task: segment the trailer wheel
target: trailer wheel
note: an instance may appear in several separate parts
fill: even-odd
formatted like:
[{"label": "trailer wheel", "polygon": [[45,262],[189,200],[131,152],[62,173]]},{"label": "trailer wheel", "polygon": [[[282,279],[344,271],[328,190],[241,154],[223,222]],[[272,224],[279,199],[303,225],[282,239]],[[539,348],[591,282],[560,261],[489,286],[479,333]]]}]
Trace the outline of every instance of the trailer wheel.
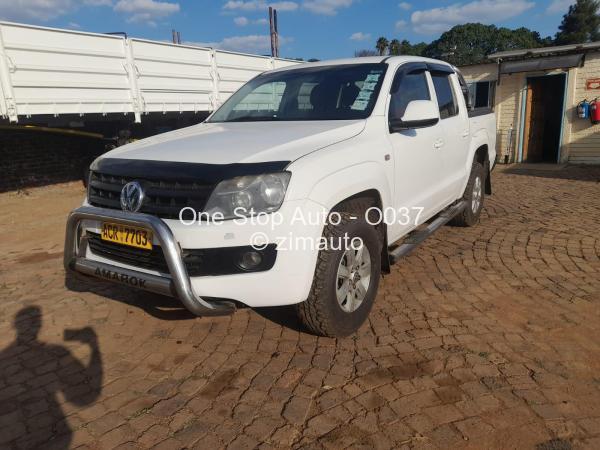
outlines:
[{"label": "trailer wheel", "polygon": [[473,161],[472,167],[470,176],[462,198],[467,204],[463,211],[452,219],[450,224],[455,226],[468,227],[475,225],[479,220],[485,197],[485,192],[486,174],[483,165],[477,161]]},{"label": "trailer wheel", "polygon": [[[364,214],[369,204],[359,199],[348,202],[340,213],[341,220],[338,225],[326,225],[323,235],[328,243],[328,248],[319,252],[318,259],[309,298],[296,306],[298,316],[303,324],[314,334],[332,337],[343,337],[354,333],[366,321],[375,299],[381,274],[381,236],[377,229],[365,220]],[[351,242],[357,244],[361,242],[363,246],[355,245]],[[345,246],[344,242],[351,243]]]}]

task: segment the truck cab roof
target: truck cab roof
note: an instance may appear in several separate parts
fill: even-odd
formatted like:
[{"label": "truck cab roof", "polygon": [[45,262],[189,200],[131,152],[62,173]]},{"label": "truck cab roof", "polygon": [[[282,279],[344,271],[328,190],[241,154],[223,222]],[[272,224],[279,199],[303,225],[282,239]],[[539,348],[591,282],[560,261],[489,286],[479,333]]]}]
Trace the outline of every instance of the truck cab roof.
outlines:
[{"label": "truck cab roof", "polygon": [[457,68],[446,62],[430,58],[406,55],[392,56],[387,55],[385,56],[357,57],[349,58],[335,59],[304,63],[300,65],[289,66],[271,71],[273,72],[277,71],[292,70],[301,68],[327,66],[362,64],[369,64],[386,63],[393,66],[397,66],[404,63],[411,62],[416,62],[431,63],[445,65],[455,70]]}]

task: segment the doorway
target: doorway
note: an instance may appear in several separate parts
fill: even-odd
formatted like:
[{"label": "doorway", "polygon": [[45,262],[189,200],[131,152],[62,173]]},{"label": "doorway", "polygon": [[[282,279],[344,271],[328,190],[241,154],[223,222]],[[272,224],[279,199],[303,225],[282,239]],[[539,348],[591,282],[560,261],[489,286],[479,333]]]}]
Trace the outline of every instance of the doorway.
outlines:
[{"label": "doorway", "polygon": [[527,78],[527,89],[523,149],[522,162],[558,162],[561,143],[565,85],[566,81],[566,74],[559,74]]}]

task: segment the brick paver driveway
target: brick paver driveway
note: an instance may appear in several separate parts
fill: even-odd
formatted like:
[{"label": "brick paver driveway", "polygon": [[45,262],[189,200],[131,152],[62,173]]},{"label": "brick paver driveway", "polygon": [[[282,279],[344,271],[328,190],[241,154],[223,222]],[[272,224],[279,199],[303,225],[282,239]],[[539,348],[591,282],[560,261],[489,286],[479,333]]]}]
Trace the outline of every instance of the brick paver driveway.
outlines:
[{"label": "brick paver driveway", "polygon": [[488,202],[480,225],[469,229],[445,228],[385,277],[370,320],[355,337],[339,340],[318,338],[302,332],[288,309],[240,310],[231,317],[194,318],[171,300],[110,285],[67,279],[60,264],[66,211],[78,205],[85,192],[74,183],[0,196],[0,427],[0,448],[75,447],[247,448],[258,447],[504,448],[563,449],[600,447],[600,168],[572,168],[535,173],[495,171],[495,194]]}]

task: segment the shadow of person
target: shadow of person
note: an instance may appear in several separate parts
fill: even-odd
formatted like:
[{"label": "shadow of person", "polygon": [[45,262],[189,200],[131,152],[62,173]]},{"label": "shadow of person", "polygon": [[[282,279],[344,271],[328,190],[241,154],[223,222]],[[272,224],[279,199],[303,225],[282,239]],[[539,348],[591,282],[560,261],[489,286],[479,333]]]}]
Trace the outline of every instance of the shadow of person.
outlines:
[{"label": "shadow of person", "polygon": [[61,392],[67,402],[81,407],[92,404],[98,397],[101,391],[103,373],[101,357],[95,332],[89,327],[77,330],[65,330],[64,339],[68,341],[78,341],[89,346],[91,353],[88,365],[83,365],[66,347],[39,342],[38,336],[42,323],[41,309],[35,305],[21,309],[15,316],[14,325],[16,332],[16,340],[0,352],[0,448],[50,448],[68,448],[72,439],[72,431],[68,424],[63,411],[57,399],[57,394]]}]

